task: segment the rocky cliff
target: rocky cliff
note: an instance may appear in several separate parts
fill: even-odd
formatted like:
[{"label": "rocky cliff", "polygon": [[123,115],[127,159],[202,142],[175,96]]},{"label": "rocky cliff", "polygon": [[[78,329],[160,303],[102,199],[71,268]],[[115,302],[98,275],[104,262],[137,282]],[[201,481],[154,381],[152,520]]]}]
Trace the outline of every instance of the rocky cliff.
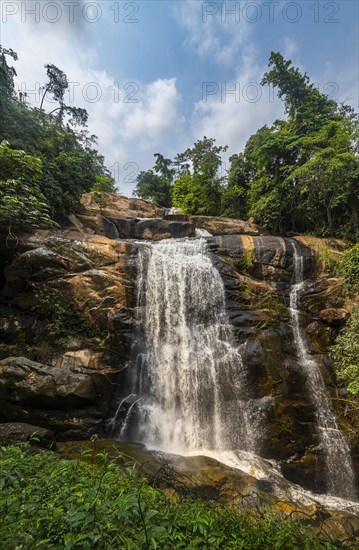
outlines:
[{"label": "rocky cliff", "polygon": [[[198,217],[182,222],[162,219],[162,213],[146,202],[108,196],[99,204],[91,194],[83,198],[82,212],[71,218],[68,228],[56,231],[36,231],[2,243],[0,271],[0,396],[1,402],[0,423],[25,423],[53,431],[57,440],[85,439],[96,433],[102,433],[117,404],[118,387],[126,383],[126,368],[134,322],[137,239],[158,239],[194,236],[195,227],[205,228],[213,234],[208,240],[213,259],[224,280],[229,311],[244,361],[250,368],[254,392],[267,409],[267,437],[261,450],[262,456],[278,460],[286,477],[307,487],[323,490],[323,458],[320,453],[315,418],[315,405],[307,394],[305,376],[297,361],[288,309],[290,285],[294,282],[293,239],[268,236],[260,228],[248,222]],[[350,306],[345,303],[341,280],[334,277],[321,265],[319,247],[330,250],[332,255],[340,255],[344,243],[297,237],[304,259],[305,276],[312,280],[301,301],[310,351],[320,362],[342,428],[347,432],[356,464],[359,470],[359,443],[337,399],[336,382],[327,352],[340,327],[350,314]]]}]

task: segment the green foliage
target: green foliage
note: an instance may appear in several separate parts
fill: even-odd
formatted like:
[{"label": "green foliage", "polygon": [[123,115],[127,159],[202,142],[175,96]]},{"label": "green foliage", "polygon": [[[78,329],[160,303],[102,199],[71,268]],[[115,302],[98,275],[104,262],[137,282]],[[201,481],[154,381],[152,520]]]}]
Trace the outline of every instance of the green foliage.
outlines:
[{"label": "green foliage", "polygon": [[252,216],[257,222],[275,233],[300,232],[311,232],[321,236],[334,235],[355,239],[358,233],[359,191],[359,161],[356,150],[358,131],[357,119],[349,108],[344,108],[320,93],[310,81],[306,74],[302,75],[300,71],[278,53],[272,52],[269,62],[270,70],[263,76],[262,85],[269,84],[277,88],[278,96],[284,99],[288,120],[276,120],[271,127],[265,126],[248,139],[243,153],[232,156],[224,198],[229,194],[229,201],[232,194],[236,197],[233,188],[237,189],[238,211],[242,217]]},{"label": "green foliage", "polygon": [[202,174],[183,174],[175,181],[172,194],[173,204],[176,208],[180,208],[184,214],[193,215],[220,215],[221,207],[221,191],[218,179],[211,180]]},{"label": "green foliage", "polygon": [[91,190],[91,191],[103,193],[116,193],[116,187],[113,178],[110,177],[102,174],[100,175],[96,175],[95,183],[94,184]]},{"label": "green foliage", "polygon": [[247,513],[239,513],[238,509],[208,502],[183,500],[179,501],[150,486],[145,478],[137,476],[133,467],[122,470],[103,453],[97,466],[74,460],[59,459],[47,452],[29,453],[25,447],[10,446],[0,448],[0,537],[3,549],[22,548],[106,549],[143,550],[199,549],[204,550],[234,549],[283,550],[300,548],[304,550],[331,549],[335,546],[317,539],[290,519],[286,520],[263,515],[251,516]]},{"label": "green foliage", "polygon": [[171,199],[171,183],[163,176],[154,173],[152,169],[147,171],[141,171],[137,177],[137,184],[133,194],[140,197],[145,200],[148,200],[155,203],[157,206],[168,207],[172,206]]},{"label": "green foliage", "polygon": [[66,301],[62,294],[57,289],[46,289],[36,295],[37,303],[34,311],[37,311],[47,319],[47,326],[51,337],[57,341],[70,336],[86,336],[90,338],[104,336],[97,325],[87,320],[83,319],[73,303]]},{"label": "green foliage", "polygon": [[246,272],[250,272],[254,265],[255,259],[255,250],[253,249],[246,249],[241,257],[236,261],[235,265],[238,270]]},{"label": "green foliage", "polygon": [[41,162],[38,158],[27,154],[23,151],[12,150],[4,140],[0,145],[0,225],[3,230],[12,228],[23,227],[55,227],[56,225],[51,219],[49,214],[50,208],[44,196],[41,191],[38,183],[42,173]]},{"label": "green foliage", "polygon": [[345,251],[343,259],[344,279],[344,286],[347,293],[352,294],[359,292],[359,244],[356,244]]},{"label": "green foliage", "polygon": [[222,191],[222,215],[235,218],[245,218],[248,210],[247,198],[248,188],[248,167],[245,161],[244,155],[242,153],[231,156],[229,160],[230,162],[230,168],[228,172],[227,184]]},{"label": "green foliage", "polygon": [[[87,130],[76,131],[68,125],[86,124],[87,114],[84,109],[66,106],[63,102],[64,93],[68,84],[66,75],[54,65],[46,65],[49,81],[43,88],[44,96],[50,92],[53,98],[61,105],[48,115],[41,109],[31,108],[25,104],[26,98],[23,94],[19,98],[15,91],[13,78],[16,73],[14,68],[8,65],[7,60],[9,56],[16,61],[17,55],[11,50],[6,50],[0,47],[0,88],[2,100],[1,110],[2,118],[0,129],[0,141],[7,140],[10,149],[25,151],[28,156],[39,159],[42,168],[36,180],[36,186],[39,190],[42,203],[47,203],[51,219],[61,221],[71,212],[77,208],[81,195],[91,189],[96,183],[98,176],[110,177],[104,165],[103,158],[94,147],[96,136],[89,136]],[[7,216],[11,217],[11,203],[7,211]],[[18,189],[17,195],[21,198],[22,190]],[[34,195],[39,196],[37,188]],[[63,120],[67,114],[67,123]],[[24,190],[27,197],[29,190]],[[35,188],[31,181],[31,188]],[[27,223],[26,217],[23,224]],[[16,179],[13,175],[10,179]]]},{"label": "green foliage", "polygon": [[204,137],[202,140],[198,140],[193,147],[178,155],[175,163],[178,167],[178,176],[174,183],[173,188],[172,197],[174,206],[181,209],[184,214],[203,215],[221,215],[222,180],[218,173],[221,166],[221,153],[227,151],[227,146],[224,147],[215,145],[215,139]]},{"label": "green foliage", "polygon": [[320,269],[321,273],[324,273],[333,276],[340,276],[343,271],[343,260],[341,255],[336,253],[328,247],[323,246],[319,248],[319,257]]},{"label": "green foliage", "polygon": [[330,352],[335,362],[335,368],[339,379],[346,385],[350,394],[359,395],[359,306],[356,306],[353,310],[351,316],[337,338],[335,344],[331,347]]}]

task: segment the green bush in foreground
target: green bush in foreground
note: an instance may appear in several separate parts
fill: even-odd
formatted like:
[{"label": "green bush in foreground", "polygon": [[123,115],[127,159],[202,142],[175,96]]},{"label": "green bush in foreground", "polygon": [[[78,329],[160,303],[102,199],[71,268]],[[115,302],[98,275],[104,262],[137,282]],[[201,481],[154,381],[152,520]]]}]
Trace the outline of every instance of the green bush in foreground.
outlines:
[{"label": "green bush in foreground", "polygon": [[264,517],[256,521],[245,514],[239,515],[233,507],[227,507],[202,501],[179,500],[150,486],[146,480],[137,476],[133,469],[122,470],[113,462],[109,462],[104,454],[101,465],[94,466],[80,461],[60,459],[48,452],[31,453],[23,446],[0,447],[0,537],[2,549],[36,549],[40,548],[75,549],[125,549],[129,550],[160,549],[290,549],[313,550],[321,548],[332,549],[332,544],[321,542],[304,532],[291,520],[276,520]]}]

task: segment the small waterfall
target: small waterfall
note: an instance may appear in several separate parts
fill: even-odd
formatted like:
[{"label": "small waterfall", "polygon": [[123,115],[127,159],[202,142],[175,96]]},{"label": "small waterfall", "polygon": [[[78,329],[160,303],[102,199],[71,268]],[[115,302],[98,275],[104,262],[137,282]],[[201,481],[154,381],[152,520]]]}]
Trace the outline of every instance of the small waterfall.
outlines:
[{"label": "small waterfall", "polygon": [[203,450],[218,451],[235,450],[256,451],[260,436],[260,417],[263,413],[255,400],[251,398],[245,369],[233,335],[226,308],[225,290],[220,274],[213,264],[205,238],[140,243],[138,270],[137,316],[139,331],[136,340],[137,349],[133,361],[134,379],[132,392],[136,394],[137,406],[132,405],[118,436],[136,438],[151,447],[178,454],[184,454]]},{"label": "small waterfall", "polygon": [[293,252],[295,283],[291,286],[290,297],[290,316],[292,321],[294,340],[300,365],[306,371],[308,388],[312,399],[316,407],[316,413],[321,443],[326,462],[328,485],[328,490],[331,494],[345,498],[355,500],[355,479],[352,466],[349,446],[343,433],[339,430],[326,388],[322,374],[317,363],[309,354],[304,332],[301,326],[299,306],[301,295],[305,288],[303,257],[298,244],[293,240]]}]

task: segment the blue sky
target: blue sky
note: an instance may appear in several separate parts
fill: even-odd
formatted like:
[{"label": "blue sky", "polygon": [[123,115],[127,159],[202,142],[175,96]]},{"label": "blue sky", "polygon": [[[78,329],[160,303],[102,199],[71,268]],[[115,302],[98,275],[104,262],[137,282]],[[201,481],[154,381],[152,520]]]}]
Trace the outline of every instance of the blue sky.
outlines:
[{"label": "blue sky", "polygon": [[358,2],[350,0],[325,1],[305,0],[291,1],[261,0],[234,2],[187,0],[98,1],[76,0],[35,1],[3,0],[1,7],[1,43],[19,53],[17,85],[30,93],[29,102],[38,104],[39,94],[33,93],[45,80],[44,63],[53,63],[65,71],[72,84],[68,102],[88,109],[90,115],[89,130],[99,137],[99,148],[113,172],[121,192],[130,195],[135,184],[136,173],[153,165],[153,154],[157,151],[171,158],[205,135],[215,138],[220,145],[229,145],[229,155],[240,151],[250,135],[260,127],[283,115],[283,105],[269,88],[261,88],[259,83],[266,68],[271,50],[279,51],[309,75],[322,91],[357,108],[358,101]]}]

